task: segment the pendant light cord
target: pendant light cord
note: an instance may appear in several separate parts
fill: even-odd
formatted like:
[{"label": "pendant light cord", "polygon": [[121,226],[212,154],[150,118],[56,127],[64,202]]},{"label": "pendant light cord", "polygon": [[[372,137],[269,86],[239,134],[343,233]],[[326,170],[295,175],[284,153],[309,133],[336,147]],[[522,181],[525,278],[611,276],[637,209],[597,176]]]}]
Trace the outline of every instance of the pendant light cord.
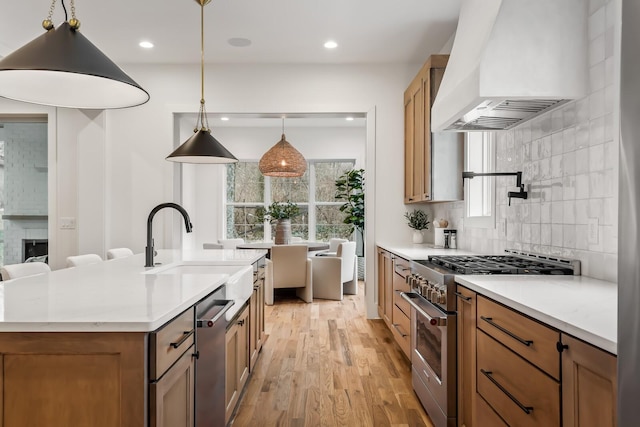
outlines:
[{"label": "pendant light cord", "polygon": [[207,2],[206,0],[199,0],[201,7],[201,96],[199,114],[198,120],[196,126],[201,125],[201,130],[208,131],[210,130],[208,120],[206,113],[204,94],[204,7]]}]

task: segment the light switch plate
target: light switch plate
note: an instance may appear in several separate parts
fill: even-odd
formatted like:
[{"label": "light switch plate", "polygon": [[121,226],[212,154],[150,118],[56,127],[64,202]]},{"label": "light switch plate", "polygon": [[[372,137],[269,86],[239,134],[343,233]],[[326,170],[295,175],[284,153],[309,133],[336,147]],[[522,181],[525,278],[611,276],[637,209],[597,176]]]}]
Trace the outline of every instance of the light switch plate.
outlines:
[{"label": "light switch plate", "polygon": [[74,217],[61,217],[59,221],[60,229],[75,229],[76,227],[76,218]]},{"label": "light switch plate", "polygon": [[591,244],[598,244],[599,240],[599,229],[598,218],[588,218],[588,243]]}]

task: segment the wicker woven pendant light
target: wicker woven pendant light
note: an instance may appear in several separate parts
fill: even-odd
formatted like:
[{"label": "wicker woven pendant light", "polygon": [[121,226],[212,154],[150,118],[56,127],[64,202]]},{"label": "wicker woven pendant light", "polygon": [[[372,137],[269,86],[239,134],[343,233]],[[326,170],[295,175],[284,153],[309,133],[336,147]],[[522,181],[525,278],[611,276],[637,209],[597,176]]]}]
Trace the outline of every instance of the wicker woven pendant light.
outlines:
[{"label": "wicker woven pendant light", "polygon": [[281,177],[299,177],[305,174],[307,166],[306,161],[302,154],[297,150],[285,139],[284,128],[284,116],[282,122],[283,133],[281,139],[263,155],[259,162],[259,169],[262,174],[266,176]]},{"label": "wicker woven pendant light", "polygon": [[90,109],[105,109],[131,107],[146,103],[149,99],[149,94],[114,63],[79,31],[80,21],[76,18],[75,1],[71,0],[71,19],[68,19],[67,11],[63,0],[61,0],[65,15],[65,22],[55,29],[52,20],[56,0],[52,0],[48,16],[41,24],[46,32],[0,60],[0,96],[19,101],[59,107]]},{"label": "wicker woven pendant light", "polygon": [[169,155],[166,160],[174,162],[200,164],[219,164],[234,163],[239,160],[232,154],[218,141],[211,135],[206,112],[204,94],[204,6],[212,0],[195,0],[201,7],[201,96],[200,105],[197,122],[192,136]]}]

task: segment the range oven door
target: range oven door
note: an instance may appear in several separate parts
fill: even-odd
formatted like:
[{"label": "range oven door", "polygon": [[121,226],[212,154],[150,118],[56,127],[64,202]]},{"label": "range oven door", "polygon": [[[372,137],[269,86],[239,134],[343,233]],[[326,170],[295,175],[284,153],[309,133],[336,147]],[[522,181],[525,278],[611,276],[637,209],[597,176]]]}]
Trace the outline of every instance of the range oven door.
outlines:
[{"label": "range oven door", "polygon": [[411,304],[411,323],[412,327],[411,346],[412,377],[414,389],[419,398],[436,427],[455,426],[457,409],[456,392],[456,323],[457,319],[455,313],[445,313],[420,295],[416,293],[403,293],[402,297]]}]

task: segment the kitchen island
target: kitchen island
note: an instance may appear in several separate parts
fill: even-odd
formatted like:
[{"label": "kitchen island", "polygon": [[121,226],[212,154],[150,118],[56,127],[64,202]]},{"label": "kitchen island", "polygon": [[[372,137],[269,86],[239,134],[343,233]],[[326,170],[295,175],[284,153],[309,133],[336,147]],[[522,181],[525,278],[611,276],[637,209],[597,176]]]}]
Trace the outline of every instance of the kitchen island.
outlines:
[{"label": "kitchen island", "polygon": [[[236,275],[252,275],[252,265],[264,256],[265,251],[215,250],[190,252],[160,250],[156,257],[157,267],[145,268],[143,254],[4,282],[0,286],[0,354],[2,358],[2,418],[6,427],[32,425],[62,426],[79,425],[104,426],[193,425],[193,394],[194,368],[194,305],[229,281]],[[247,289],[225,289],[227,299],[236,299],[235,311],[242,309],[254,290],[251,280]]]}]

